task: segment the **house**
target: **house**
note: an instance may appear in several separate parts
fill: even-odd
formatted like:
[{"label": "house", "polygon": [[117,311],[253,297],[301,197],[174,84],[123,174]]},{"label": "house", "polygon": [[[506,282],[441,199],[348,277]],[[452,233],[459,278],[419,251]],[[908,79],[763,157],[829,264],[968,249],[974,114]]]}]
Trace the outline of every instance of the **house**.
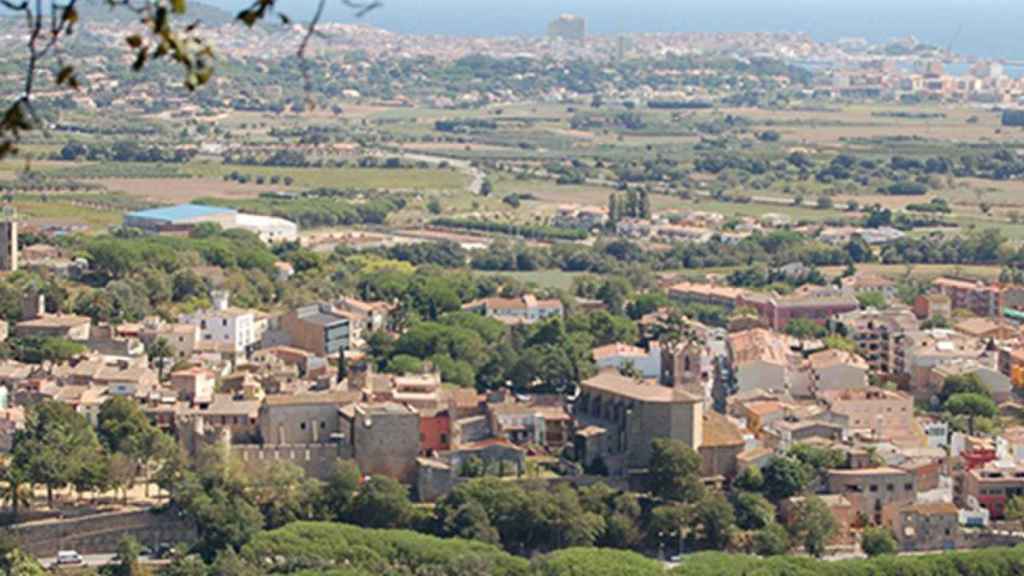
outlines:
[{"label": "house", "polygon": [[891,374],[895,368],[895,358],[897,343],[905,333],[917,331],[919,327],[918,319],[910,309],[903,307],[895,307],[884,310],[867,309],[854,311],[838,315],[830,321],[832,330],[856,343],[858,354],[867,361],[871,371],[881,375]]},{"label": "house", "polygon": [[363,341],[365,333],[384,330],[389,326],[390,315],[395,306],[384,302],[366,302],[350,297],[341,297],[334,304],[336,310],[349,316],[350,322],[351,340],[356,341]]},{"label": "house", "polygon": [[864,359],[857,355],[843,350],[827,349],[810,355],[806,360],[805,369],[809,371],[812,389],[816,393],[820,392],[842,390],[865,389],[868,385],[868,374],[870,367]]},{"label": "house", "polygon": [[179,399],[195,404],[208,404],[212,402],[216,383],[216,374],[212,371],[205,368],[196,367],[177,371],[170,373],[170,385],[176,392]]},{"label": "house", "polygon": [[292,346],[312,353],[321,357],[333,356],[350,348],[351,343],[350,320],[349,316],[336,312],[331,305],[324,304],[314,304],[295,309],[282,317],[280,321],[281,327],[288,336]]},{"label": "house", "polygon": [[855,513],[861,514],[872,522],[881,523],[883,507],[892,504],[909,504],[915,501],[917,492],[912,474],[902,469],[891,467],[877,467],[857,469],[834,469],[827,472],[827,493],[844,496],[851,504]]},{"label": "house", "polygon": [[862,435],[875,440],[885,440],[898,445],[915,446],[925,446],[928,440],[913,418],[913,409],[914,399],[906,393],[878,388],[862,388],[819,392],[818,396],[828,407],[830,413],[844,419],[848,433]]},{"label": "house", "polygon": [[535,296],[527,294],[517,298],[500,298],[496,297],[481,299],[463,305],[462,309],[486,316],[508,324],[532,324],[550,317],[561,317],[565,314],[562,302],[557,299],[539,300]]},{"label": "house", "polygon": [[990,465],[963,471],[962,490],[960,497],[961,504],[965,505],[972,501],[988,510],[992,519],[997,520],[1005,517],[1005,507],[1008,500],[1013,497],[1024,496],[1024,467],[1019,466],[1007,467],[998,467]]},{"label": "house", "polygon": [[954,504],[947,502],[933,502],[902,505],[888,505],[883,510],[883,522],[893,533],[902,552],[945,550],[951,550],[957,548],[960,542],[960,533],[959,510]]},{"label": "house", "polygon": [[897,343],[894,366],[894,374],[900,376],[914,394],[927,401],[931,392],[928,387],[931,370],[937,366],[955,361],[978,360],[988,353],[986,345],[983,341],[950,330],[934,329],[906,333]]},{"label": "house", "polygon": [[588,468],[600,462],[614,474],[630,469],[646,467],[649,463],[652,441],[657,438],[677,439],[697,451],[703,443],[703,399],[682,391],[624,376],[614,369],[606,369],[581,383],[579,397],[575,403],[575,415],[579,429],[574,445],[578,462]]},{"label": "house", "polygon": [[554,450],[561,448],[571,440],[572,418],[558,397],[549,399],[535,398],[522,402],[512,400],[510,396],[503,401],[488,404],[486,408],[493,436],[497,438],[503,438],[516,445],[532,444]]},{"label": "house", "polygon": [[568,228],[578,228],[588,230],[599,227],[603,227],[608,221],[608,208],[591,206],[581,206],[573,204],[566,204],[558,207],[552,221],[553,225],[557,227]]},{"label": "house", "polygon": [[759,295],[740,300],[740,305],[754,307],[774,330],[781,331],[793,320],[807,320],[823,325],[836,315],[858,310],[860,306],[855,296],[830,287],[816,287],[807,284],[790,295],[764,297]]},{"label": "house", "polygon": [[733,421],[723,414],[709,410],[703,413],[703,438],[698,450],[701,460],[701,476],[706,477],[716,477],[733,478],[739,473],[739,456],[746,448],[746,442],[742,430]]},{"label": "house", "polygon": [[737,391],[743,392],[761,389],[771,392],[788,392],[798,357],[792,353],[793,340],[784,334],[764,329],[754,329],[748,331],[729,334],[727,341],[728,352]]},{"label": "house", "polygon": [[660,378],[662,371],[662,355],[661,346],[655,341],[651,341],[648,350],[623,343],[614,343],[592,349],[592,356],[597,369],[610,368],[622,370],[629,366],[636,370],[643,378]]},{"label": "house", "polygon": [[212,308],[181,315],[179,319],[181,323],[199,326],[201,340],[197,348],[205,347],[214,351],[232,354],[240,354],[252,349],[262,336],[257,326],[256,316],[252,310],[234,308],[229,305],[230,292],[219,290],[211,293],[213,304]]},{"label": "house", "polygon": [[184,419],[178,426],[199,426],[201,432],[207,430],[218,430],[226,432],[231,442],[236,444],[257,442],[260,438],[259,423],[262,402],[259,400],[237,397],[231,394],[215,393],[210,403],[196,405],[192,409],[183,412]]},{"label": "house", "polygon": [[928,387],[933,394],[938,394],[942,389],[946,378],[953,376],[968,375],[976,376],[989,392],[994,400],[998,403],[1002,403],[1012,399],[1013,395],[1013,383],[1011,378],[1000,372],[995,362],[988,358],[978,359],[954,359],[934,367],[931,372]]},{"label": "house", "polygon": [[198,325],[187,323],[167,323],[156,317],[149,317],[144,320],[138,334],[139,338],[147,348],[161,339],[165,341],[172,352],[173,358],[177,360],[182,360],[190,358],[201,338],[201,332]]}]

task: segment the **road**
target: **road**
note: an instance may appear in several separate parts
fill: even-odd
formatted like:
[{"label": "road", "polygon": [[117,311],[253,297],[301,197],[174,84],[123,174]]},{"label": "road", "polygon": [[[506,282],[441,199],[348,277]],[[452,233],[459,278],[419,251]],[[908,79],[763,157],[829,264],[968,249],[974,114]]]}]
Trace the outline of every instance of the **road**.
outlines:
[{"label": "road", "polygon": [[[83,564],[64,565],[70,567],[103,567],[116,561],[116,554],[90,554],[88,555],[82,555]],[[40,558],[39,561],[45,568],[51,569],[57,566],[56,557],[49,557],[47,558]],[[159,560],[153,559],[148,556],[139,556],[139,562],[145,564],[166,564],[168,560]]]},{"label": "road", "polygon": [[419,153],[412,153],[404,152],[400,155],[405,159],[415,162],[423,162],[435,165],[446,162],[451,166],[470,177],[470,181],[466,188],[472,194],[480,194],[484,182],[486,178],[486,173],[472,165],[470,161],[449,158],[445,157]]}]

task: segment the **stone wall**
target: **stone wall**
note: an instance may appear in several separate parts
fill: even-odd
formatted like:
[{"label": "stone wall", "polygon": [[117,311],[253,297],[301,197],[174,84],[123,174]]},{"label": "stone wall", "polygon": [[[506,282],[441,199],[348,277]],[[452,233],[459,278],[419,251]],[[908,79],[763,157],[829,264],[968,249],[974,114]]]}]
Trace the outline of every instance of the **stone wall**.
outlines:
[{"label": "stone wall", "polygon": [[252,471],[283,463],[291,463],[303,469],[307,477],[323,480],[328,478],[338,459],[352,459],[351,447],[347,444],[339,443],[325,444],[267,445],[230,445],[230,454],[240,462],[247,470]]},{"label": "stone wall", "polygon": [[16,525],[9,528],[11,532],[27,552],[37,557],[51,557],[56,555],[58,550],[75,550],[83,554],[94,554],[113,553],[121,540],[127,536],[133,536],[141,545],[153,547],[161,543],[193,542],[196,537],[194,526],[172,509],[158,513],[147,509],[89,515],[70,519],[57,519]]}]

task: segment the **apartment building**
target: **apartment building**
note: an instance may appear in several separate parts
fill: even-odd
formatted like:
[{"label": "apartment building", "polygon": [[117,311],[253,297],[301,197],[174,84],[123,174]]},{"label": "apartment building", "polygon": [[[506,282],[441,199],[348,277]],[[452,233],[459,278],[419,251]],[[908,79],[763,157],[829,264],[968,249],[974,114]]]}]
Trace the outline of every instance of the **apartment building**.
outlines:
[{"label": "apartment building", "polygon": [[967,504],[971,499],[990,512],[992,519],[1002,519],[1005,515],[1005,507],[1008,500],[1014,497],[1024,496],[1024,467],[1019,466],[1011,467],[1000,467],[988,466],[966,470],[963,474],[962,491],[961,496],[963,500],[962,505]]},{"label": "apartment building", "polygon": [[740,306],[739,302],[747,295],[747,291],[742,289],[718,285],[683,282],[671,286],[668,291],[669,298],[681,304],[702,304],[720,306],[730,310]]},{"label": "apartment building", "polygon": [[288,335],[292,346],[322,357],[338,355],[339,351],[350,349],[350,318],[337,312],[328,304],[313,304],[298,308],[284,315],[280,321],[281,329]]},{"label": "apartment building", "polygon": [[793,342],[791,338],[783,334],[764,329],[754,329],[746,331],[730,334],[727,340],[727,346],[737,391],[741,393],[761,389],[773,392],[787,392],[799,362],[799,356],[793,353]]},{"label": "apartment building", "polygon": [[871,371],[881,375],[891,374],[894,370],[896,350],[899,339],[906,333],[917,331],[919,327],[918,319],[910,309],[901,307],[884,310],[867,309],[854,311],[839,315],[832,319],[830,328],[856,343],[858,354],[867,361]]},{"label": "apartment building", "polygon": [[985,342],[951,330],[934,329],[907,333],[897,342],[893,373],[901,377],[915,395],[925,399],[929,394],[928,385],[931,371],[938,366],[956,361],[977,360],[987,353]]},{"label": "apartment building", "polygon": [[811,388],[814,393],[863,389],[868,387],[868,372],[870,367],[864,359],[857,355],[842,350],[828,349],[810,355],[807,359],[804,366],[805,370],[809,372],[809,379]]},{"label": "apartment building", "polygon": [[984,283],[943,277],[933,281],[932,286],[936,291],[946,296],[950,299],[952,309],[965,309],[978,316],[987,317],[998,317],[1002,315],[1004,287]]}]

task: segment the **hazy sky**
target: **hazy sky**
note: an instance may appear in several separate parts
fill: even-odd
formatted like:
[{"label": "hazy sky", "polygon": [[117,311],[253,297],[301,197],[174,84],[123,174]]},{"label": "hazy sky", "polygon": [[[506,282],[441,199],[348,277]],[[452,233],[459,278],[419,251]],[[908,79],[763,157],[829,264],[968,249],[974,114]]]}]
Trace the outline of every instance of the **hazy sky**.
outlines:
[{"label": "hazy sky", "polygon": [[[954,50],[975,54],[1024,59],[1024,0],[594,0],[382,0],[385,5],[365,18],[368,23],[400,32],[474,35],[543,34],[547,21],[565,11],[586,16],[590,32],[601,34],[625,32],[704,31],[804,31],[823,41],[845,36],[865,36],[875,40],[912,34],[924,41],[942,46],[952,44]],[[281,0],[276,5],[300,17],[307,13],[313,0]],[[329,16],[336,18],[347,16],[338,0],[328,0]],[[240,0],[213,0],[220,5],[237,6]]]}]

